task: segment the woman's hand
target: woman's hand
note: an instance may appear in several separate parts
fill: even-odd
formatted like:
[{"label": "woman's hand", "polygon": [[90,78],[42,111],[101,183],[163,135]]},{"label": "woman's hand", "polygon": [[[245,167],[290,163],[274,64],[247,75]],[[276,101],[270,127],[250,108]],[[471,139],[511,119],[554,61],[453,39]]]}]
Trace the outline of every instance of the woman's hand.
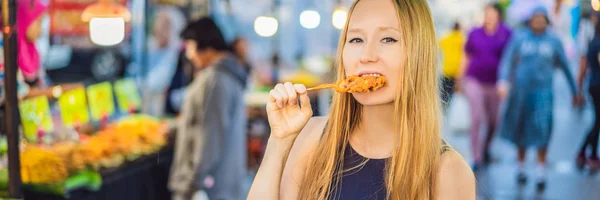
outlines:
[{"label": "woman's hand", "polygon": [[[271,136],[275,139],[287,140],[288,139],[294,139],[304,127],[312,116],[312,110],[306,88],[304,85],[298,84],[294,85],[287,81],[285,84],[277,84],[274,89],[270,91],[270,99],[267,104],[266,109],[271,130]],[[300,100],[300,104],[298,104],[298,96]]]},{"label": "woman's hand", "polygon": [[454,86],[453,90],[454,88],[455,93],[461,93],[462,91],[462,86],[463,82],[462,79],[456,79],[455,82]]},{"label": "woman's hand", "polygon": [[573,97],[573,105],[576,106],[581,106],[585,104],[585,99],[582,93],[579,93],[574,96]]},{"label": "woman's hand", "polygon": [[507,83],[504,83],[502,82],[498,84],[497,89],[497,93],[501,101],[504,101],[507,96],[509,91],[509,87]]}]

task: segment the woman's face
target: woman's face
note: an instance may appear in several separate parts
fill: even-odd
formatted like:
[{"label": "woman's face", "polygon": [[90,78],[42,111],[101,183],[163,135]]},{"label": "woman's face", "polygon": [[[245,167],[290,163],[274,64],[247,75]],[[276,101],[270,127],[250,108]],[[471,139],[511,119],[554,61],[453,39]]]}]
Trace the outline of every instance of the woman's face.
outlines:
[{"label": "woman's face", "polygon": [[42,19],[44,15],[41,15],[29,25],[26,31],[26,37],[29,42],[34,42],[40,37],[42,29]]},{"label": "woman's face", "polygon": [[363,0],[358,3],[350,16],[347,35],[342,53],[342,62],[346,76],[356,75],[360,76],[372,74],[382,75],[386,77],[388,82],[386,87],[380,89],[374,92],[362,93],[353,93],[354,98],[363,105],[374,105],[385,104],[393,102],[396,96],[396,90],[400,85],[400,73],[405,64],[406,59],[405,49],[400,40],[402,35],[399,29],[399,22],[395,6],[391,0]]},{"label": "woman's face", "polygon": [[170,36],[170,32],[171,24],[169,16],[166,12],[159,12],[156,17],[155,22],[153,29],[153,32],[160,47],[166,47],[168,44]]},{"label": "woman's face", "polygon": [[496,26],[498,24],[499,20],[499,15],[498,11],[494,8],[490,6],[489,6],[485,8],[484,15],[484,25],[492,26]]},{"label": "woman's face", "polygon": [[535,32],[543,32],[546,28],[548,24],[548,23],[544,14],[543,14],[537,13],[539,14],[536,14],[531,18],[530,23],[531,29]]}]

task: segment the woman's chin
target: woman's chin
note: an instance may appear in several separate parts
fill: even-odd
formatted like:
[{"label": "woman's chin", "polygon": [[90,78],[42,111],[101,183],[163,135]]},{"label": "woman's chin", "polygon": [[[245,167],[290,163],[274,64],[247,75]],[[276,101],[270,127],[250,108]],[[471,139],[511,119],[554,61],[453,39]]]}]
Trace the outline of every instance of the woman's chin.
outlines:
[{"label": "woman's chin", "polygon": [[394,96],[388,92],[387,92],[383,89],[372,92],[354,93],[352,94],[356,101],[357,101],[362,105],[366,106],[370,106],[388,104],[394,101]]}]

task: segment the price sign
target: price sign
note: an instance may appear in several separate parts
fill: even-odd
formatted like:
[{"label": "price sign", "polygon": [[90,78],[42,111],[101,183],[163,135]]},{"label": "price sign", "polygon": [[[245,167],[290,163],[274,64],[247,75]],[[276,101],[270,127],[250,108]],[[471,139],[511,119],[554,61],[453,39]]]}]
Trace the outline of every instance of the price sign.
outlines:
[{"label": "price sign", "polygon": [[48,99],[44,96],[34,98],[22,101],[19,104],[19,109],[21,117],[22,122],[22,126],[27,140],[36,142],[37,138],[37,134],[39,130],[43,130],[45,132],[53,132],[53,124],[49,107]]},{"label": "price sign", "polygon": [[70,128],[87,123],[89,121],[88,110],[85,92],[84,88],[80,88],[64,93],[59,99],[59,105],[61,112],[62,120],[65,126],[66,127]]},{"label": "price sign", "polygon": [[132,79],[123,79],[115,82],[115,92],[117,96],[117,101],[121,112],[127,112],[133,109],[138,110],[141,108],[141,98],[137,87],[135,83]]},{"label": "price sign", "polygon": [[89,86],[87,89],[87,95],[90,106],[91,115],[93,120],[101,120],[106,117],[112,116],[114,114],[115,108],[113,100],[112,86],[109,82],[101,83]]}]

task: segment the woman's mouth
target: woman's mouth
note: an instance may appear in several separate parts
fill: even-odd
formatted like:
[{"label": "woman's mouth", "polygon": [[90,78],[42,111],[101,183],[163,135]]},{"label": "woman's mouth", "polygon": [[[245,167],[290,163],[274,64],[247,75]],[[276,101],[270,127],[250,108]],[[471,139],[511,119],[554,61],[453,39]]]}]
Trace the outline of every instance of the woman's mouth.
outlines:
[{"label": "woman's mouth", "polygon": [[377,77],[384,76],[378,73],[366,73],[364,74],[360,74],[359,77]]}]

